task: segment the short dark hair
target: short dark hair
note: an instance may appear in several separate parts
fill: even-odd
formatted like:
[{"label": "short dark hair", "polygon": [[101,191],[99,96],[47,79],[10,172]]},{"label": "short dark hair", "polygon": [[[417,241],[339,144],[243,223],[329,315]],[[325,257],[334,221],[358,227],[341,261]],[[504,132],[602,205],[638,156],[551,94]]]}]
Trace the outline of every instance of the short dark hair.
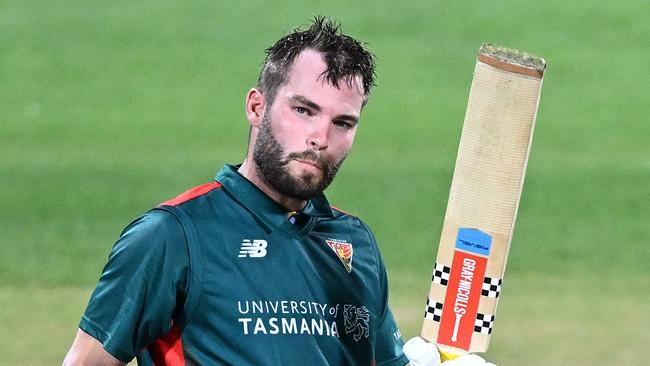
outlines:
[{"label": "short dark hair", "polygon": [[272,104],[274,100],[278,89],[287,82],[291,67],[296,57],[303,51],[307,49],[312,49],[322,54],[327,67],[323,74],[328,82],[337,87],[339,82],[343,80],[351,86],[355,76],[361,76],[364,90],[364,105],[367,100],[374,82],[375,74],[375,58],[373,54],[364,48],[364,43],[357,40],[341,32],[340,24],[322,16],[318,16],[313,19],[310,27],[306,30],[295,29],[266,50],[267,55],[258,79],[258,87],[267,99],[267,103]]}]

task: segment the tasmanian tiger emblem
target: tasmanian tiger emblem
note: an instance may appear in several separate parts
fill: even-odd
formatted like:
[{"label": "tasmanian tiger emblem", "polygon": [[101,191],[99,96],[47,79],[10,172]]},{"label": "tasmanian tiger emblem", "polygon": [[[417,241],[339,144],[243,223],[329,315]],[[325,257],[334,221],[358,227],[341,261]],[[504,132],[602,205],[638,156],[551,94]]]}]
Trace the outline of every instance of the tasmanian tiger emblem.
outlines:
[{"label": "tasmanian tiger emblem", "polygon": [[344,307],[344,322],[346,334],[354,333],[352,338],[357,342],[363,337],[367,338],[369,335],[369,311],[365,306],[357,307],[347,304]]}]

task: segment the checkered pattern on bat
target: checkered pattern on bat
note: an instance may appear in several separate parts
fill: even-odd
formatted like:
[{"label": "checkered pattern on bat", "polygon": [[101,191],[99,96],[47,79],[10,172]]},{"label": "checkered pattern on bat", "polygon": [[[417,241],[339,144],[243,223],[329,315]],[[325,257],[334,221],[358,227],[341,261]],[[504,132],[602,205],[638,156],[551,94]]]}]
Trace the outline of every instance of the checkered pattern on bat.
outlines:
[{"label": "checkered pattern on bat", "polygon": [[474,331],[483,334],[491,334],[492,332],[495,316],[488,314],[477,313],[477,316],[475,322]]},{"label": "checkered pattern on bat", "polygon": [[442,313],[443,305],[442,303],[437,302],[433,301],[429,298],[427,298],[427,302],[424,317],[426,318],[424,319],[429,319],[438,322],[440,322]]},{"label": "checkered pattern on bat", "polygon": [[432,279],[432,282],[435,283],[440,284],[444,286],[447,286],[449,280],[451,268],[443,265],[436,262],[434,268]]},{"label": "checkered pattern on bat", "polygon": [[498,298],[500,294],[501,290],[502,280],[501,278],[491,278],[486,276],[483,281],[481,295],[486,296],[492,298]]}]

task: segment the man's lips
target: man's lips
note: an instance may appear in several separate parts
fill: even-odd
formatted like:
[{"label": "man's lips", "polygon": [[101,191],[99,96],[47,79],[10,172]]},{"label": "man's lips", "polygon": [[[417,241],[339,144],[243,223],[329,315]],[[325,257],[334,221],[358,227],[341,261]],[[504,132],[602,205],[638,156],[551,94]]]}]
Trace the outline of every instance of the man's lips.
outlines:
[{"label": "man's lips", "polygon": [[294,159],[295,161],[312,166],[320,170],[322,170],[322,168],[320,164],[317,161],[305,159]]}]

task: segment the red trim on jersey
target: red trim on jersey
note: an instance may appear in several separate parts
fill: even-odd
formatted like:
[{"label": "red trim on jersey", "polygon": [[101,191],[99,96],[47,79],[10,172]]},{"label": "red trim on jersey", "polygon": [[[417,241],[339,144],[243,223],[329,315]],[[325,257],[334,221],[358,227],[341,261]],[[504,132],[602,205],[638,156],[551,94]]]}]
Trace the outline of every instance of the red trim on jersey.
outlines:
[{"label": "red trim on jersey", "polygon": [[166,335],[151,343],[147,348],[155,366],[186,366],[184,355],[184,352],[181,337],[182,330],[175,324]]},{"label": "red trim on jersey", "polygon": [[357,217],[357,216],[353,214],[343,210],[337,207],[330,205],[331,208],[342,213],[346,215]]},{"label": "red trim on jersey", "polygon": [[221,183],[215,181],[215,182],[208,183],[192,188],[181,194],[175,197],[160,204],[159,206],[167,205],[170,206],[175,206],[207,193],[214,189],[222,187]]}]

